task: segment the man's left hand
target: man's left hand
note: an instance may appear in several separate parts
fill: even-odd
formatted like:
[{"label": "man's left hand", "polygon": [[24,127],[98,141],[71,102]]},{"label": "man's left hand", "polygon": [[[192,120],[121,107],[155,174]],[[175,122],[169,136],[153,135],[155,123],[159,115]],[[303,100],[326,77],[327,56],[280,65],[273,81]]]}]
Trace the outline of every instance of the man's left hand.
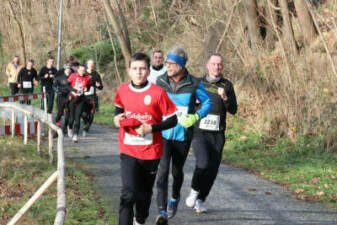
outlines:
[{"label": "man's left hand", "polygon": [[142,125],[136,128],[135,129],[135,130],[137,133],[142,135],[147,134],[152,132],[152,126],[147,124],[142,124]]}]

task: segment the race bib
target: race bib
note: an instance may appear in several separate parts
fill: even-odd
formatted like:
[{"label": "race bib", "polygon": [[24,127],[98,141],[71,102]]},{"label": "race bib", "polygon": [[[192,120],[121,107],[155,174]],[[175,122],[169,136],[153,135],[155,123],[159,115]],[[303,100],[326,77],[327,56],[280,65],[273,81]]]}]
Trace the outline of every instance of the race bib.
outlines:
[{"label": "race bib", "polygon": [[215,131],[219,131],[220,117],[219,115],[213,115],[209,114],[204,118],[200,120],[200,123],[199,128],[205,130]]},{"label": "race bib", "polygon": [[153,142],[153,134],[151,133],[143,135],[133,135],[126,133],[125,132],[124,140],[124,144],[131,145],[151,145]]},{"label": "race bib", "polygon": [[32,88],[32,82],[30,81],[23,81],[23,88]]},{"label": "race bib", "polygon": [[179,122],[185,118],[188,112],[188,107],[182,106],[177,106],[177,111],[176,116],[177,114],[178,122]]}]

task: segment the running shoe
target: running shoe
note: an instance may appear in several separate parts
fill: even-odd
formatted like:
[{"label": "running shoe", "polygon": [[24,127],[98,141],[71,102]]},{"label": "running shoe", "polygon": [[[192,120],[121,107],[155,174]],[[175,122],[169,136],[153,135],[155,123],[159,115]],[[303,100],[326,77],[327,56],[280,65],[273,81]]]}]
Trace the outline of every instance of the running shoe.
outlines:
[{"label": "running shoe", "polygon": [[196,202],[194,209],[196,210],[196,213],[201,214],[201,213],[205,213],[207,212],[207,208],[204,206],[204,202],[202,200],[198,199]]},{"label": "running shoe", "polygon": [[78,135],[76,134],[74,134],[72,139],[73,141],[73,142],[77,143],[78,141]]},{"label": "running shoe", "polygon": [[185,202],[187,207],[193,208],[195,206],[196,202],[199,192],[194,190],[195,189],[191,189],[189,196],[187,197]]},{"label": "running shoe", "polygon": [[82,135],[84,137],[88,136],[87,135],[87,131],[83,130]]},{"label": "running shoe", "polygon": [[71,138],[73,137],[73,134],[72,129],[68,128],[68,137]]},{"label": "running shoe", "polygon": [[138,223],[135,217],[134,216],[133,225],[145,225],[145,223]]},{"label": "running shoe", "polygon": [[171,218],[175,216],[176,215],[179,202],[180,199],[175,199],[171,198],[168,204],[167,209],[168,218]]},{"label": "running shoe", "polygon": [[168,223],[168,215],[163,209],[156,218],[156,225],[167,225]]}]

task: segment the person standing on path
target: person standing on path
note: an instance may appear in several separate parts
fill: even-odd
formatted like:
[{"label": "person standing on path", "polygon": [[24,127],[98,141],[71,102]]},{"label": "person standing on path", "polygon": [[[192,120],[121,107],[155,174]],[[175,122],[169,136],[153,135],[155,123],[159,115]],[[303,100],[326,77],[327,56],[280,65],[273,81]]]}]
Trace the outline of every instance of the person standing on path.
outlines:
[{"label": "person standing on path", "polygon": [[[168,218],[172,218],[176,214],[180,197],[180,192],[183,182],[184,176],[183,169],[190,147],[193,131],[193,124],[206,116],[212,107],[212,102],[200,80],[191,75],[185,67],[188,57],[185,51],[179,47],[174,47],[169,52],[166,61],[167,72],[163,75],[159,76],[157,80],[157,85],[163,88],[167,93],[170,98],[178,108],[178,124],[173,128],[163,131],[164,143],[164,154],[160,161],[157,182],[157,201],[159,213],[156,219],[157,225],[167,224]],[[168,179],[171,160],[172,162],[172,174],[173,178],[172,195],[168,202]],[[197,111],[195,107],[197,99],[201,103],[201,107]]]},{"label": "person standing on path", "polygon": [[[42,67],[39,73],[38,77],[41,82],[41,92],[43,92],[43,88],[45,88],[46,94],[47,106],[47,111],[48,113],[52,113],[54,102],[55,93],[53,87],[54,79],[56,75],[57,71],[57,70],[54,66],[54,58],[50,56],[47,60],[46,66]],[[41,109],[44,109],[44,99],[41,99]]]},{"label": "person standing on path", "polygon": [[[33,66],[34,66],[34,60],[30,59],[32,60],[28,60],[27,65],[20,70],[18,74],[18,89],[19,87],[21,93],[24,94],[32,94],[34,91],[34,85],[38,85],[38,81],[37,72]],[[31,104],[31,100],[25,100],[21,101],[21,105],[25,103],[29,105]]]},{"label": "person standing on path", "polygon": [[18,74],[21,69],[22,69],[22,65],[20,65],[20,61],[18,56],[15,56],[12,61],[7,66],[6,70],[6,74],[8,77],[8,83],[11,93],[12,96],[17,94],[19,90],[18,85]]},{"label": "person standing on path", "polygon": [[195,209],[197,213],[203,213],[207,211],[204,203],[209,193],[216,178],[222,157],[222,153],[225,142],[226,116],[227,112],[228,112],[234,115],[237,111],[237,104],[236,97],[232,83],[227,79],[223,77],[223,59],[221,55],[217,54],[212,54],[208,59],[206,66],[207,66],[208,73],[203,77],[202,82],[211,98],[214,105],[212,109],[207,116],[199,121],[195,125],[194,136],[192,142],[193,151],[196,159],[196,166],[192,178],[191,191],[185,202],[188,207]]},{"label": "person standing on path", "polygon": [[84,124],[83,129],[83,136],[85,137],[90,128],[91,125],[94,119],[94,114],[95,116],[96,109],[98,109],[98,97],[96,93],[97,89],[99,90],[103,90],[103,85],[101,77],[99,73],[95,70],[96,64],[94,60],[90,58],[87,62],[87,74],[90,78],[91,80],[90,87],[86,93],[85,91],[86,103],[84,108],[83,117]]},{"label": "person standing on path", "polygon": [[86,103],[84,93],[86,91],[90,88],[90,84],[91,80],[89,76],[87,75],[86,74],[86,66],[84,65],[79,65],[77,71],[77,72],[72,73],[68,79],[69,84],[70,83],[71,87],[71,91],[69,97],[69,104],[70,114],[69,121],[68,136],[73,138],[72,139],[76,144],[78,141],[78,137],[80,126],[81,115],[83,111],[84,106]]},{"label": "person standing on path", "polygon": [[150,74],[147,80],[155,84],[158,77],[166,72],[166,68],[164,64],[164,59],[163,52],[160,50],[156,50],[152,52],[151,61]]},{"label": "person standing on path", "polygon": [[[116,126],[120,127],[119,132],[119,147],[121,163],[121,169],[122,187],[119,210],[119,225],[143,225],[149,214],[149,210],[151,201],[153,185],[155,181],[159,160],[163,153],[163,141],[161,131],[173,127],[177,124],[176,108],[173,102],[169,98],[164,90],[148,81],[150,63],[150,59],[145,53],[135,53],[130,60],[128,72],[132,82],[119,85],[115,99],[115,116],[114,121]],[[165,120],[161,120],[164,116]],[[134,211],[134,205],[136,210]]]}]

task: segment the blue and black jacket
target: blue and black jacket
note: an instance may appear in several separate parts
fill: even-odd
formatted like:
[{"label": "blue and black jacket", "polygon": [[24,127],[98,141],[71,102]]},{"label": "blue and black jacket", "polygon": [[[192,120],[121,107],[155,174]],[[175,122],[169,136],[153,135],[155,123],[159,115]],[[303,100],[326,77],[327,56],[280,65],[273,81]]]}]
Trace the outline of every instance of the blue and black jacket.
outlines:
[{"label": "blue and black jacket", "polygon": [[[158,77],[156,84],[165,90],[170,98],[178,108],[181,107],[187,107],[187,113],[192,114],[196,113],[199,115],[200,119],[206,116],[212,107],[212,102],[200,79],[197,78],[189,74],[185,68],[185,75],[178,83],[174,84],[174,88],[170,83],[170,79],[166,73]],[[193,126],[187,129],[182,126],[178,123],[176,126],[170,129],[162,131],[162,134],[165,140],[184,141],[189,141],[192,139],[193,131]],[[195,112],[196,100],[197,100],[201,103],[201,107]]]}]

